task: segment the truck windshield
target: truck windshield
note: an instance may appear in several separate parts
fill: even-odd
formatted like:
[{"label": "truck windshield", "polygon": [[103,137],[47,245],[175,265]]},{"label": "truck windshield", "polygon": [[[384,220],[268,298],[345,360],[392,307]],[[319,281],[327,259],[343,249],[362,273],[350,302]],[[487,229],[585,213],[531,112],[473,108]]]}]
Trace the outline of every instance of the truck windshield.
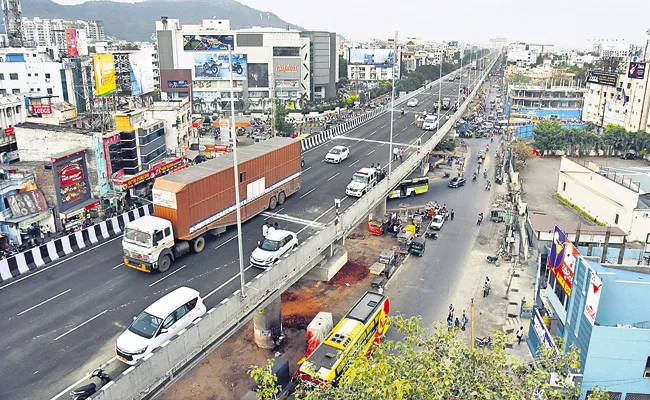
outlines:
[{"label": "truck windshield", "polygon": [[265,239],[261,245],[260,247],[262,250],[271,251],[277,251],[280,247],[280,243],[281,242],[272,240],[266,239]]},{"label": "truck windshield", "polygon": [[353,181],[356,182],[366,184],[368,183],[368,177],[364,175],[353,174]]},{"label": "truck windshield", "polygon": [[152,315],[145,312],[142,312],[129,327],[128,330],[140,336],[148,339],[153,337],[161,323],[162,323],[162,319]]},{"label": "truck windshield", "polygon": [[151,242],[151,235],[148,233],[133,229],[126,227],[124,235],[124,239],[125,241],[145,246],[150,246]]}]

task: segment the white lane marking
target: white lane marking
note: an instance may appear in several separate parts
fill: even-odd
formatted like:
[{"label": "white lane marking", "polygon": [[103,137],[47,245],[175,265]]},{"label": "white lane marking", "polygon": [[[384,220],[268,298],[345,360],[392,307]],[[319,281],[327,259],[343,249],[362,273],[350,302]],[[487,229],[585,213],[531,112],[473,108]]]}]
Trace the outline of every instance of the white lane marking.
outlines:
[{"label": "white lane marking", "polygon": [[358,163],[360,160],[356,160],[356,161],[352,163],[347,167],[351,167]]},{"label": "white lane marking", "polygon": [[[304,219],[285,214],[275,214],[272,216],[276,219],[288,222],[297,223],[295,224],[307,225],[312,224],[315,222],[313,221]],[[264,212],[260,215],[268,215],[271,213],[267,212]],[[317,225],[321,225],[323,224],[319,224]]]},{"label": "white lane marking", "polygon": [[316,188],[312,188],[312,189],[300,196],[299,199],[301,199],[305,197],[311,193],[316,190]]},{"label": "white lane marking", "polygon": [[215,247],[215,251],[216,250],[221,247],[228,243],[229,242],[235,239],[236,237],[237,239],[237,235],[236,235],[232,237]]},{"label": "white lane marking", "polygon": [[339,173],[337,173],[331,177],[328,179],[327,178],[327,182],[331,181],[333,179],[337,176],[341,174]]},{"label": "white lane marking", "polygon": [[[328,209],[311,222],[313,223],[306,226],[300,230],[296,233],[297,235],[314,224],[321,218],[331,211],[333,209],[337,206],[335,205]],[[341,199],[341,203],[349,197],[347,195]]]},{"label": "white lane marking", "polygon": [[121,239],[122,235],[116,237],[102,243],[80,253],[73,255],[66,259],[44,268],[38,269],[34,272],[26,276],[12,281],[0,287],[0,290],[2,290],[24,280],[32,277],[41,273],[57,266],[65,262],[75,258],[84,254],[88,252],[96,249],[115,240]]},{"label": "white lane marking", "polygon": [[371,136],[376,133],[377,133],[377,130],[373,131],[373,132],[368,135]]},{"label": "white lane marking", "polygon": [[108,312],[108,310],[104,310],[104,311],[91,318],[77,326],[57,337],[53,340],[55,341],[71,333],[85,325]]},{"label": "white lane marking", "polygon": [[150,284],[149,287],[151,287],[164,280],[168,278],[178,272],[182,270],[187,266],[185,265],[183,265],[183,266],[170,273],[169,273],[160,279]]},{"label": "white lane marking", "polygon": [[283,209],[284,211],[284,207],[280,208],[279,210],[268,216],[264,219],[265,221],[274,216],[279,214]]},{"label": "white lane marking", "polygon": [[[203,299],[206,299],[218,291],[222,289],[227,285],[238,277],[239,277],[240,273],[238,273],[235,275],[227,281],[207,294],[208,295],[203,296]],[[253,267],[252,263],[246,269],[245,267],[244,272],[248,271],[249,269]]]},{"label": "white lane marking", "polygon": [[405,127],[401,130],[404,131],[409,127]]},{"label": "white lane marking", "polygon": [[68,289],[63,292],[47,299],[17,314],[17,316],[19,316],[34,309],[38,307],[67,293],[71,291],[71,289]]},{"label": "white lane marking", "polygon": [[307,171],[312,168],[312,166],[308,166],[310,167],[303,169],[305,170],[300,171],[303,173]]},{"label": "white lane marking", "polygon": [[388,124],[386,124],[382,126],[381,129],[385,128],[387,125]]},{"label": "white lane marking", "polygon": [[124,265],[124,263],[121,263],[116,266],[112,268],[114,270]]},{"label": "white lane marking", "polygon": [[[83,382],[89,378],[90,374],[91,373],[86,373],[84,377],[80,379],[62,391],[54,397],[49,400],[56,400],[62,396],[64,395],[68,395],[71,390],[75,387],[80,385]],[[117,356],[115,356],[109,360],[105,363],[101,365],[100,364],[100,368],[104,368],[109,364],[114,361],[117,360]]]},{"label": "white lane marking", "polygon": [[370,151],[370,152],[366,154],[368,156],[375,152],[377,150],[374,150]]}]

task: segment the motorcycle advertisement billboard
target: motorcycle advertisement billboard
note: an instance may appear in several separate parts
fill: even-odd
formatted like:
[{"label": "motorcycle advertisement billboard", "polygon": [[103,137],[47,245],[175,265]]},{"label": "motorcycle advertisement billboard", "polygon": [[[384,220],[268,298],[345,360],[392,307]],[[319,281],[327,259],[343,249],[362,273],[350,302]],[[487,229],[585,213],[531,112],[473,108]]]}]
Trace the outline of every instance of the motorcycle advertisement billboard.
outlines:
[{"label": "motorcycle advertisement billboard", "polygon": [[234,35],[183,35],[183,49],[186,51],[214,51],[227,50],[229,44],[231,49],[234,49]]},{"label": "motorcycle advertisement billboard", "polygon": [[395,54],[392,49],[350,49],[349,60],[349,64],[354,64],[375,65],[381,68],[389,68],[393,66],[395,57]]},{"label": "motorcycle advertisement billboard", "polygon": [[229,61],[229,56],[227,52],[218,53],[198,54],[194,55],[194,79],[201,80],[230,80],[230,72],[231,68],[233,79],[239,81],[247,79],[247,59],[245,54],[232,54],[232,69]]},{"label": "motorcycle advertisement billboard", "polygon": [[66,211],[90,199],[91,193],[87,168],[85,151],[64,157],[52,160],[52,169],[54,176],[54,182],[58,208],[62,212]]}]

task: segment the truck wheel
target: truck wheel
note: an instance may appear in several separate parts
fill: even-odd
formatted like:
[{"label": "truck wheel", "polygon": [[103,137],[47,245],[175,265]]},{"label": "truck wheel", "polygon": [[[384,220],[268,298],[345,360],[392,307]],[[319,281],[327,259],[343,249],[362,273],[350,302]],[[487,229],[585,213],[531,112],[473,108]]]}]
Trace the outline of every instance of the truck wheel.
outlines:
[{"label": "truck wheel", "polygon": [[278,203],[276,196],[274,196],[270,198],[269,204],[269,208],[270,210],[274,210],[276,207]]},{"label": "truck wheel", "polygon": [[167,271],[170,268],[171,264],[171,257],[168,255],[164,255],[159,259],[158,266],[158,271],[159,273],[163,273]]},{"label": "truck wheel", "polygon": [[278,192],[277,201],[279,205],[281,205],[285,202],[286,198],[286,196],[284,192],[282,190],[279,194]]},{"label": "truck wheel", "polygon": [[199,237],[193,240],[192,243],[192,249],[194,253],[198,253],[202,252],[205,246],[205,240],[203,236],[199,236]]}]

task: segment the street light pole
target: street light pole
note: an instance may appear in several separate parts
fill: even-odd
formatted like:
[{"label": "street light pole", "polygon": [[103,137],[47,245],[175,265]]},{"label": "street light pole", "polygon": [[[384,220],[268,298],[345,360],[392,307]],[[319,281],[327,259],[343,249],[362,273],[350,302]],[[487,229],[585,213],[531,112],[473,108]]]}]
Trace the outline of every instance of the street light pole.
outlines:
[{"label": "street light pole", "polygon": [[436,134],[439,129],[440,125],[440,114],[442,101],[441,96],[442,75],[442,67],[443,63],[442,58],[440,58],[439,71],[439,80],[438,84],[439,88],[439,94],[437,108],[437,125]]},{"label": "street light pole", "polygon": [[388,175],[388,179],[392,178],[391,177],[392,171],[393,149],[393,130],[394,120],[395,80],[395,69],[396,65],[399,61],[397,55],[397,47],[398,33],[399,32],[395,31],[394,43],[393,48],[393,64],[391,69],[392,73],[392,79],[391,102],[391,110],[390,117],[391,115],[390,126],[390,135],[389,152]]},{"label": "street light pole", "polygon": [[[459,95],[459,100],[460,98],[464,92],[461,94],[462,85],[463,67],[464,50],[461,50],[460,63],[460,70],[459,89],[458,91]],[[460,100],[459,103],[459,107],[462,102]]]},{"label": "street light pole", "polygon": [[238,165],[237,136],[236,129],[234,96],[232,64],[233,66],[232,49],[230,45],[228,45],[228,51],[230,70],[230,86],[231,108],[231,122],[230,127],[233,146],[234,181],[235,187],[236,214],[237,226],[237,236],[239,259],[241,294],[242,298],[246,297],[245,290],[244,263],[243,255],[242,232],[242,227],[239,185],[240,183]]}]

